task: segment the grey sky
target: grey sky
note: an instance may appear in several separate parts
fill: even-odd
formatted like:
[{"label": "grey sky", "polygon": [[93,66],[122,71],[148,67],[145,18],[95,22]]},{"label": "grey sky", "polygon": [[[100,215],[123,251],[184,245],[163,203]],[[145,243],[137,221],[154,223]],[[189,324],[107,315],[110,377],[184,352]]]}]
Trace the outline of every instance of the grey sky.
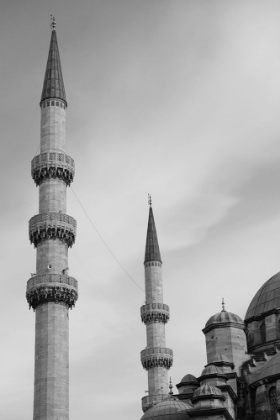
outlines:
[{"label": "grey sky", "polygon": [[[75,159],[76,171],[73,188],[96,227],[114,254],[139,286],[144,289],[143,257],[148,215],[147,194],[152,193],[154,212],[163,261],[164,299],[171,309],[171,319],[166,329],[167,345],[174,350],[174,367],[169,371],[175,385],[187,372],[199,376],[206,362],[204,338],[201,330],[210,316],[221,310],[221,299],[225,297],[226,309],[243,317],[253,296],[264,281],[279,271],[280,200],[279,196],[280,22],[280,1],[216,0],[111,0],[3,1],[0,5],[1,137],[1,243],[2,291],[0,336],[2,368],[0,417],[6,420],[29,420],[32,416],[34,362],[34,315],[28,308],[25,299],[26,282],[35,268],[36,252],[28,243],[27,222],[38,210],[38,193],[30,175],[30,163],[39,145],[40,110],[39,103],[50,39],[49,15],[54,14],[57,21],[57,34],[68,103],[67,118],[67,152]],[[90,415],[105,419],[128,420],[141,417],[141,400],[147,388],[147,376],[140,363],[140,352],[145,346],[145,328],[140,319],[140,308],[145,296],[118,266],[90,224],[70,188],[67,213],[78,220],[77,244],[69,251],[69,274],[77,278],[80,293],[76,308],[70,314],[70,419],[86,420]]]}]

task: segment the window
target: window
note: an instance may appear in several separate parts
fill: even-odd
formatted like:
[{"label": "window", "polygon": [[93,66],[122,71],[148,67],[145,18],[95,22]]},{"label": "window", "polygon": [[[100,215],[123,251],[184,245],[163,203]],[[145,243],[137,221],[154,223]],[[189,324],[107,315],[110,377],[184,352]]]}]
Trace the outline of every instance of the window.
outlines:
[{"label": "window", "polygon": [[269,389],[269,399],[271,414],[271,419],[277,419],[277,394],[276,387],[274,386]]},{"label": "window", "polygon": [[263,322],[260,327],[261,342],[264,343],[266,342],[266,330],[265,323]]}]

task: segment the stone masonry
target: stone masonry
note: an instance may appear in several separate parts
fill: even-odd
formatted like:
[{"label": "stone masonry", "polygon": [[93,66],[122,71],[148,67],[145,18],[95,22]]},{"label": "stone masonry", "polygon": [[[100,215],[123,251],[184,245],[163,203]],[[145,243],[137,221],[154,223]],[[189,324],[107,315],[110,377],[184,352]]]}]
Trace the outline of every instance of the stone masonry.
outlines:
[{"label": "stone masonry", "polygon": [[69,420],[69,308],[73,308],[78,297],[78,282],[73,278],[68,276],[68,248],[74,244],[76,235],[76,221],[66,214],[66,189],[73,180],[75,171],[73,159],[65,153],[66,139],[66,133],[65,126],[67,105],[56,35],[55,24],[53,20],[51,39],[48,59],[40,105],[41,109],[41,129],[40,154],[32,160],[31,174],[36,184],[39,188],[39,214],[32,217],[29,223],[29,239],[37,250],[36,273],[28,280],[26,296],[29,306],[33,308],[36,314],[35,341],[34,419],[35,420]]},{"label": "stone masonry", "polygon": [[163,303],[162,264],[153,214],[152,207],[150,207],[146,245],[145,259],[144,263],[145,271],[145,286],[146,302],[141,308],[141,320],[146,324],[147,347],[141,353],[141,360],[143,368],[148,371],[148,395],[142,398],[142,408],[144,412],[168,395],[168,369],[172,366],[173,360],[173,353],[171,349],[166,348],[165,329],[165,324],[169,319],[169,306]]}]

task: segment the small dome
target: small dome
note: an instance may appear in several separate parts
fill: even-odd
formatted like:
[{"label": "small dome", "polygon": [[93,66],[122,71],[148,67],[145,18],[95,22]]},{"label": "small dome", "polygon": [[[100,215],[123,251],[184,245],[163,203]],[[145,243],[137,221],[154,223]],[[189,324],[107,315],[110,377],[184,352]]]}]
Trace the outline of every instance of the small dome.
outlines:
[{"label": "small dome", "polygon": [[202,376],[217,374],[223,375],[223,373],[220,368],[214,365],[209,365],[205,367],[202,372],[201,375]]},{"label": "small dome", "polygon": [[205,384],[201,386],[194,392],[193,398],[203,397],[208,395],[211,396],[222,396],[222,393],[220,389],[214,386],[212,386],[208,384]]},{"label": "small dome", "polygon": [[261,314],[271,310],[275,308],[280,308],[280,271],[278,273],[265,282],[255,295],[250,304],[247,311],[245,316],[245,320],[246,320],[252,317],[257,316]]},{"label": "small dome", "polygon": [[183,402],[174,397],[168,397],[151,408],[142,416],[141,420],[150,420],[154,419],[163,420],[191,420],[186,411],[192,409],[190,405]]},{"label": "small dome", "polygon": [[233,313],[222,310],[222,311],[210,317],[205,326],[205,328],[211,325],[216,324],[227,323],[231,322],[232,323],[244,325],[244,323],[242,319],[237,315]]},{"label": "small dome", "polygon": [[273,375],[280,374],[280,353],[278,353],[270,359],[265,365],[258,376],[257,380],[265,379],[266,378]]},{"label": "small dome", "polygon": [[190,374],[185,375],[182,379],[181,382],[182,383],[186,384],[189,383],[199,383],[197,379],[194,375]]}]

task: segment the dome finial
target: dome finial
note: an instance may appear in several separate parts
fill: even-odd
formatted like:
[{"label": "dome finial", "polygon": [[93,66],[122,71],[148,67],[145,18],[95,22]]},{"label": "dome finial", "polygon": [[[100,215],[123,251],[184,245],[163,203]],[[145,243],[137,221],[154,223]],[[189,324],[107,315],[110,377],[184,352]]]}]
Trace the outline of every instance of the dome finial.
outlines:
[{"label": "dome finial", "polygon": [[170,382],[169,386],[170,392],[169,390],[169,395],[173,395],[173,389],[172,391],[173,387],[171,377],[170,378]]},{"label": "dome finial", "polygon": [[148,192],[148,203],[151,208],[152,206],[152,198],[150,194]]},{"label": "dome finial", "polygon": [[55,30],[56,28],[56,21],[54,15],[50,15],[50,26],[52,30]]},{"label": "dome finial", "polygon": [[226,312],[225,308],[225,304],[223,296],[222,299],[222,311],[220,312]]}]

